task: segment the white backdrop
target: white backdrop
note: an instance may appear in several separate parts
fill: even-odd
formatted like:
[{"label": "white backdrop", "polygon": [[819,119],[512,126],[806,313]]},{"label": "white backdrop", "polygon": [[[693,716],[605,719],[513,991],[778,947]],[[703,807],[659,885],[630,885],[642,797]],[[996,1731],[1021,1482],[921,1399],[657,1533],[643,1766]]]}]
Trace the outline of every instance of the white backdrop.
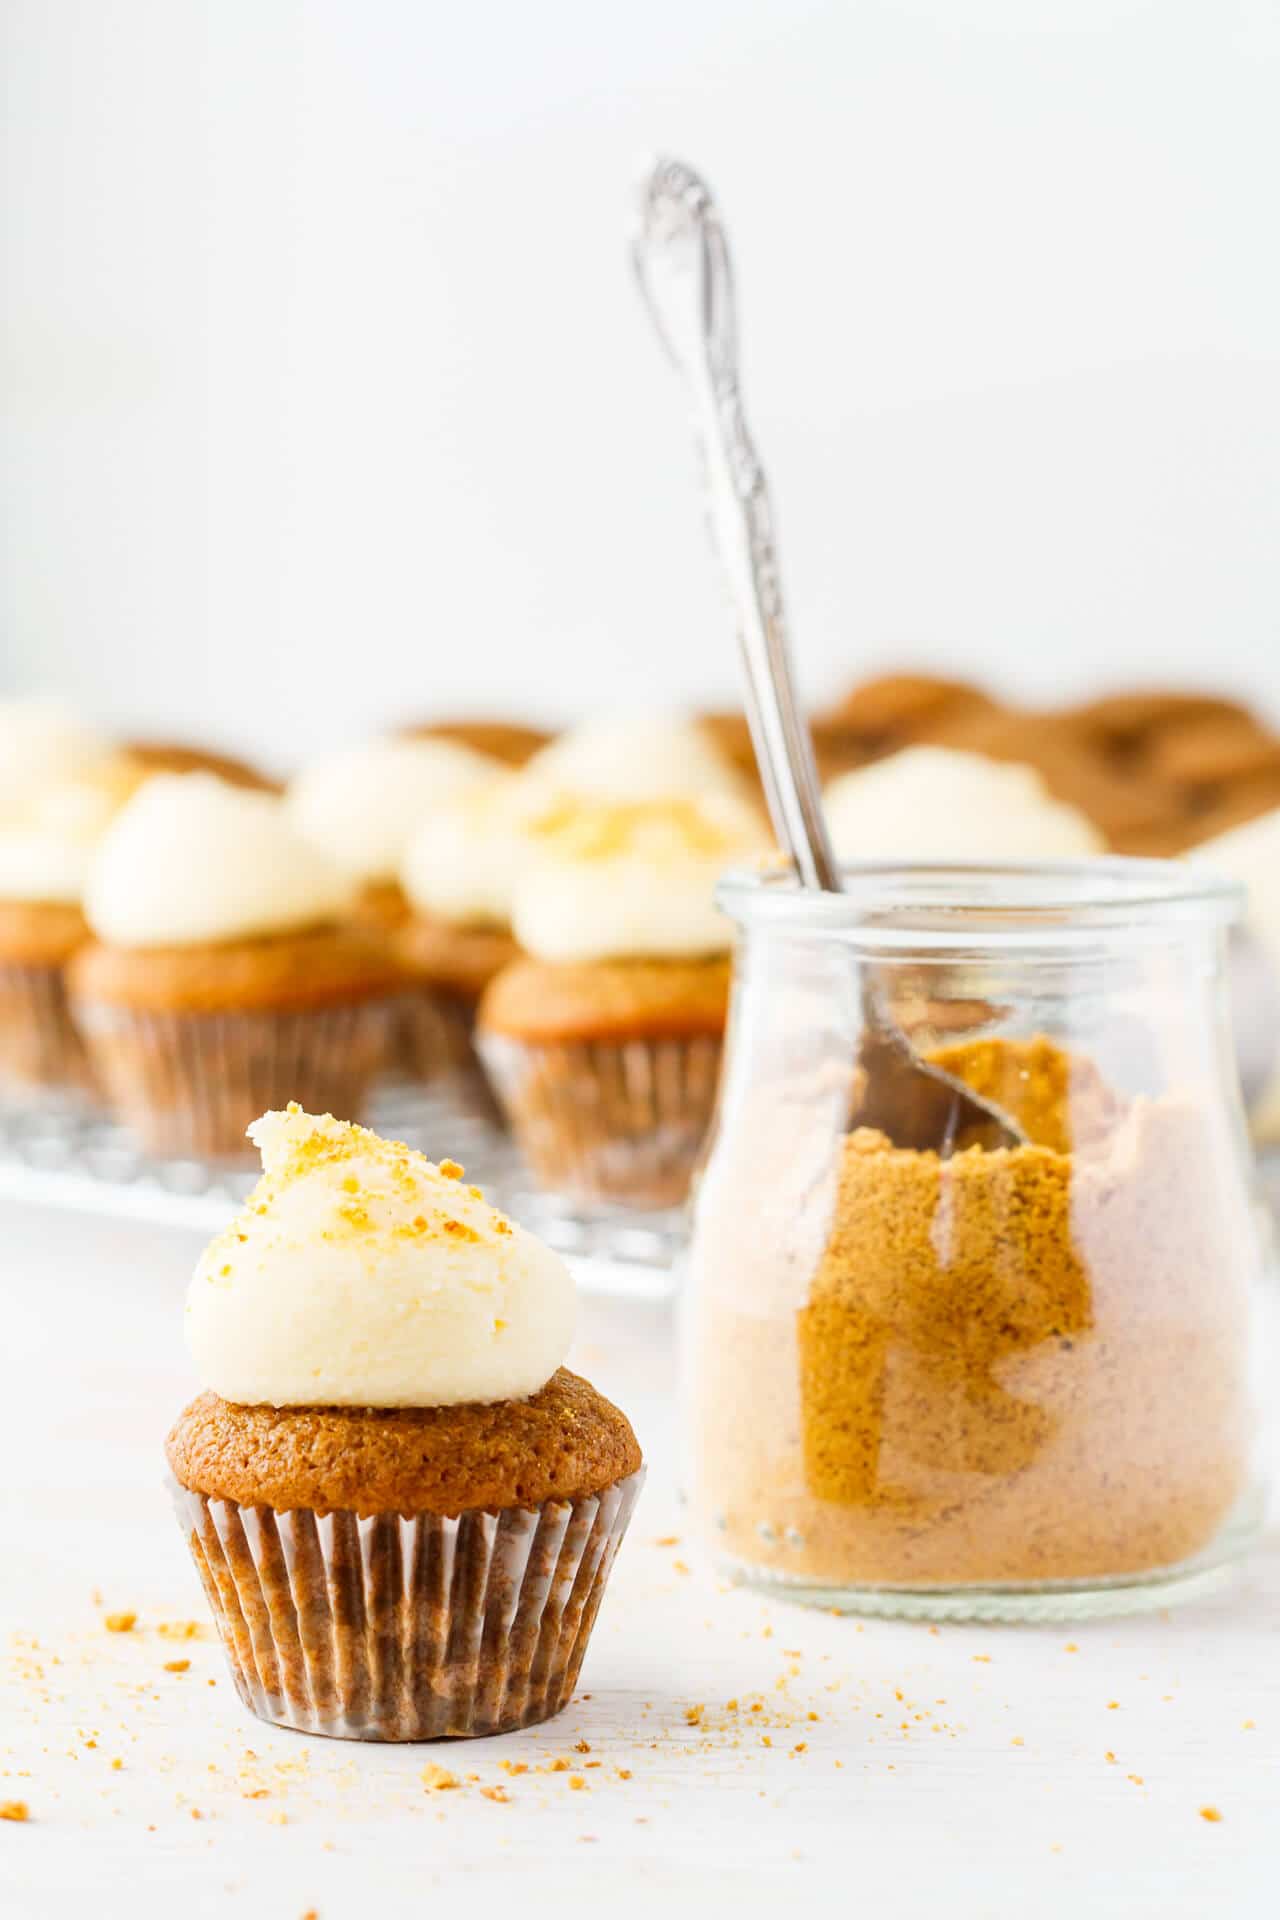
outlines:
[{"label": "white backdrop", "polygon": [[748,399],[778,499],[793,623],[810,689],[824,694],[858,668],[899,659],[971,668],[1028,694],[1148,676],[1236,684],[1280,701],[1280,378],[1280,11],[1268,0],[489,0],[3,0],[0,27],[5,152],[0,190],[4,406],[0,676],[10,685],[69,683],[103,715],[294,750],[433,705],[555,714],[603,702],[720,697],[732,687],[732,640],[702,533],[680,398],[639,311],[624,259],[626,205],[638,158],[664,144],[704,166],[730,214],[744,310]]}]

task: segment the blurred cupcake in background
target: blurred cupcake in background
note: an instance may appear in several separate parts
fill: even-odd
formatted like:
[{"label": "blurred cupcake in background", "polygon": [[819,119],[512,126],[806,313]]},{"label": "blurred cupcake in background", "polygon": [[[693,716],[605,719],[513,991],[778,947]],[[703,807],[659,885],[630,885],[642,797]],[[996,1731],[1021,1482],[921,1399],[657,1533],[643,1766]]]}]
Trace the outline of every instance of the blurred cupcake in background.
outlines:
[{"label": "blurred cupcake in background", "polygon": [[405,727],[400,732],[407,738],[437,738],[457,742],[511,767],[522,767],[533,755],[552,741],[555,735],[544,729],[504,720],[475,718],[425,720]]},{"label": "blurred cupcake in background", "polygon": [[421,974],[400,935],[412,913],[401,882],[407,846],[421,826],[458,796],[488,783],[505,772],[502,762],[457,741],[439,738],[386,738],[338,751],[303,768],[286,789],[286,804],[292,825],[315,847],[342,867],[357,888],[357,914],[373,935],[384,940],[388,955],[398,957],[404,972],[404,999],[392,1032],[393,1064],[419,1078],[450,1071],[467,1058],[469,1045],[454,1023],[442,1017],[433,969]]},{"label": "blurred cupcake in background", "polygon": [[522,777],[553,796],[624,802],[721,794],[749,801],[753,787],[701,723],[676,714],[660,712],[597,715],[566,732],[527,761]]},{"label": "blurred cupcake in background", "polygon": [[74,774],[105,759],[111,750],[108,742],[60,700],[42,697],[21,697],[0,701],[0,822],[27,817],[34,796],[52,782]]},{"label": "blurred cupcake in background", "polygon": [[909,747],[871,765],[842,774],[829,784],[824,795],[827,821],[837,853],[846,860],[1042,860],[1089,857],[1104,850],[1103,839],[1082,811],[1054,798],[1038,771],[1029,766],[994,762],[976,754],[942,747]]},{"label": "blurred cupcake in background", "polygon": [[334,752],[304,767],[288,784],[284,798],[290,821],[298,833],[347,873],[360,890],[362,909],[373,923],[395,925],[407,912],[399,878],[407,844],[417,828],[440,804],[501,772],[501,763],[458,742],[440,739],[384,738]]},{"label": "blurred cupcake in background", "polygon": [[512,929],[524,955],[499,974],[485,994],[478,1016],[478,1047],[519,1142],[540,1181],[577,1203],[662,1211],[683,1202],[712,1115],[729,993],[731,929],[714,904],[714,888],[724,868],[756,857],[766,839],[756,811],[731,792],[711,791],[699,796],[581,803],[543,822],[513,890]]},{"label": "blurred cupcake in background", "polygon": [[263,770],[240,758],[194,743],[146,738],[127,741],[125,751],[147,773],[168,772],[172,773],[201,772],[211,773],[229,784],[279,792],[280,784]]},{"label": "blurred cupcake in background", "polygon": [[470,1069],[476,1065],[472,1042],[477,1007],[488,985],[519,953],[511,926],[514,891],[519,875],[530,858],[537,822],[546,805],[536,789],[509,772],[469,788],[433,809],[410,840],[402,869],[402,886],[411,911],[397,929],[396,948],[404,968],[417,984],[410,1032],[411,1066],[423,1076],[452,1068]]},{"label": "blurred cupcake in background", "polygon": [[94,849],[111,820],[147,776],[127,753],[106,753],[96,741],[90,750],[103,756],[74,765],[60,753],[52,758],[61,771],[26,788],[20,812],[17,791],[9,789],[13,812],[0,826],[0,1086],[27,1099],[33,1092],[86,1092],[92,1081],[87,1056],[69,1008],[66,989],[66,966],[90,936],[81,906]]},{"label": "blurred cupcake in background", "polygon": [[295,833],[281,799],[197,773],[151,777],[110,826],[91,862],[83,906],[92,938],[70,962],[71,1006],[100,1080],[121,1115],[150,1150],[157,1153],[239,1157],[245,1153],[245,1128],[259,1112],[296,1096],[314,1107],[357,1113],[386,1052],[388,1011],[401,980],[383,945],[352,923],[353,885],[347,873]]}]

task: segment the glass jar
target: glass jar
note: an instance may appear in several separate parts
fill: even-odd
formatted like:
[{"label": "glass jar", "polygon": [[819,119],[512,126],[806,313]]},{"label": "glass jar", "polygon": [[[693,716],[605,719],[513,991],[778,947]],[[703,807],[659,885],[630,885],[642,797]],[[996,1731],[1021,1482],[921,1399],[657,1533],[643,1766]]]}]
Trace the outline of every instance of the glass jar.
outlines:
[{"label": "glass jar", "polygon": [[[1158,1605],[1201,1584],[1250,1540],[1262,1515],[1254,1389],[1263,1268],[1224,989],[1227,932],[1240,907],[1236,889],[1193,868],[1154,861],[1104,860],[1073,865],[852,867],[844,895],[802,894],[788,876],[730,877],[720,901],[741,928],[719,1112],[696,1194],[684,1331],[690,1496],[716,1555],[732,1576],[831,1607],[921,1617],[1053,1618]],[[868,1003],[889,1012],[917,1050],[1004,1108],[1028,1137],[1016,1146],[901,1147],[857,1119],[869,1091],[861,1053]]]}]

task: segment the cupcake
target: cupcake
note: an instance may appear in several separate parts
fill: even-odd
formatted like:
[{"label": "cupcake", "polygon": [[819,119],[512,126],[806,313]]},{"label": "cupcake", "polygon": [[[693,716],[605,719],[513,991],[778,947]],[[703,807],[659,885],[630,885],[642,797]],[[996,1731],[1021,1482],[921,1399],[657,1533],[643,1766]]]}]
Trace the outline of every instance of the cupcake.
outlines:
[{"label": "cupcake", "polygon": [[501,762],[455,741],[437,738],[380,739],[314,762],[290,783],[285,798],[291,820],[308,841],[338,863],[359,888],[359,916],[402,966],[406,992],[393,1029],[396,1065],[422,1079],[450,1071],[467,1061],[470,1049],[465,1029],[443,1014],[433,953],[420,966],[417,954],[422,942],[399,937],[412,912],[400,881],[407,846],[420,825],[460,794],[491,782],[504,771]]},{"label": "cupcake", "polygon": [[625,802],[720,795],[749,800],[754,788],[703,724],[671,713],[644,712],[598,715],[567,731],[528,761],[522,776],[553,797]]},{"label": "cupcake", "polygon": [[422,721],[401,730],[406,738],[435,738],[456,742],[511,767],[522,767],[534,754],[552,741],[553,734],[543,729],[509,721],[477,719]]},{"label": "cupcake", "polygon": [[396,931],[396,952],[420,988],[414,1065],[424,1074],[445,1062],[466,1069],[475,1062],[472,1043],[477,1006],[490,983],[519,953],[510,925],[515,882],[531,854],[537,822],[548,806],[539,789],[513,774],[502,774],[441,803],[422,823],[409,843],[400,878],[410,911]]},{"label": "cupcake", "polygon": [[479,1050],[524,1153],[541,1182],[581,1205],[615,1204],[659,1212],[683,1202],[712,1115],[728,1001],[730,928],[714,904],[714,887],[724,867],[756,855],[765,837],[753,809],[720,793],[706,797],[580,806],[544,827],[514,891],[513,928],[524,955],[497,977],[481,1001],[477,1031]]},{"label": "cupcake", "polygon": [[110,750],[101,737],[60,701],[40,697],[22,697],[0,700],[0,823],[23,819],[28,812],[32,796],[51,782],[71,776],[103,759]]},{"label": "cupcake", "polygon": [[89,1078],[87,1061],[67,1004],[64,978],[68,962],[89,937],[80,904],[91,848],[30,827],[0,827],[0,1087],[6,1094],[86,1088]]},{"label": "cupcake", "polygon": [[935,746],[909,747],[869,766],[840,776],[825,789],[825,810],[834,846],[842,858],[960,860],[1085,858],[1102,851],[1102,838],[1083,812],[1054,798],[1033,766],[999,763],[972,753]]},{"label": "cupcake", "polygon": [[251,1126],[265,1172],[241,1214],[204,1252],[189,1288],[186,1336],[204,1386],[167,1437],[177,1509],[243,1701],[275,1725],[350,1738],[399,1741],[502,1733],[547,1719],[569,1702],[612,1562],[643,1478],[640,1451],[626,1417],[564,1365],[574,1318],[573,1281],[559,1256],[490,1207],[457,1167],[292,1105]]},{"label": "cupcake", "polygon": [[22,818],[0,825],[0,1084],[11,1093],[88,1091],[92,1080],[85,1050],[69,1009],[66,988],[66,967],[90,937],[81,904],[95,845],[113,816],[146,776],[127,755],[116,754],[59,775],[29,794]]},{"label": "cupcake", "polygon": [[268,793],[230,786],[208,774],[153,776],[113,822],[94,856],[86,887],[84,912],[94,939],[76,953],[69,970],[70,1003],[98,1076],[115,1107],[149,1149],[164,1154],[243,1156],[245,1127],[255,1114],[299,1091],[315,1105],[358,1109],[386,1051],[388,1012],[401,983],[394,963],[350,918],[352,887],[345,875],[292,831],[281,800]]},{"label": "cupcake", "polygon": [[148,774],[162,772],[209,772],[229,784],[274,791],[279,790],[276,782],[264,772],[243,759],[192,743],[150,739],[128,741],[125,750]]}]

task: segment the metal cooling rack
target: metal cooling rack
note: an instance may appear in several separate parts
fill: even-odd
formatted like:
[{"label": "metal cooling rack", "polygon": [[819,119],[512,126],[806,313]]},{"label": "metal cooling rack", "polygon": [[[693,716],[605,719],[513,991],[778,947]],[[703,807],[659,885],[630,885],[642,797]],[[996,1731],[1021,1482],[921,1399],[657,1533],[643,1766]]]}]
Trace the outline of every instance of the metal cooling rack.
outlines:
[{"label": "metal cooling rack", "polygon": [[[375,1091],[366,1120],[378,1132],[422,1149],[435,1159],[445,1155],[458,1159],[491,1201],[574,1261],[580,1285],[590,1291],[650,1300],[667,1299],[674,1288],[673,1268],[686,1240],[682,1215],[593,1216],[578,1212],[536,1186],[511,1140],[486,1114],[459,1098],[407,1082],[387,1082]],[[194,1159],[154,1157],[141,1150],[127,1130],[100,1111],[70,1103],[37,1100],[0,1105],[0,1195],[70,1210],[190,1228],[209,1234],[222,1228],[241,1203],[257,1177],[252,1167],[229,1169]]]}]

